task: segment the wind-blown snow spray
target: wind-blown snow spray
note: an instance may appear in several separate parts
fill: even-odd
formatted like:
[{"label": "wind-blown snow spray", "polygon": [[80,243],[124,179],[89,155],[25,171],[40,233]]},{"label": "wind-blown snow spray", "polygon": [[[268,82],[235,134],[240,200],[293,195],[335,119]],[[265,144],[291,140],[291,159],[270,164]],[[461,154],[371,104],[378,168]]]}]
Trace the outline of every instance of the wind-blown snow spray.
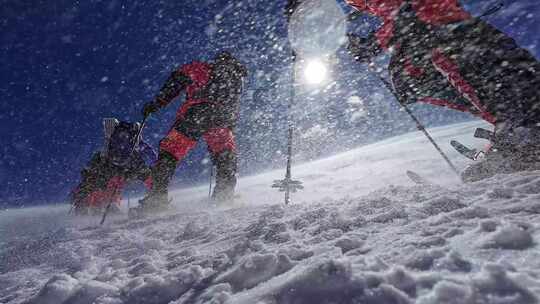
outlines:
[{"label": "wind-blown snow spray", "polygon": [[289,0],[286,13],[288,20],[288,37],[292,48],[297,54],[303,58],[320,57],[329,56],[335,53],[340,46],[346,41],[346,25],[347,17],[335,0]]},{"label": "wind-blown snow spray", "polygon": [[286,173],[284,180],[276,180],[272,186],[285,193],[285,204],[290,204],[290,193],[303,189],[302,182],[292,179],[292,154],[294,134],[294,118],[292,114],[292,108],[296,98],[296,90],[299,85],[297,81],[297,58],[311,58],[308,62],[305,80],[310,84],[314,85],[322,82],[326,76],[326,68],[322,62],[314,58],[323,58],[331,56],[345,42],[346,26],[346,16],[335,0],[289,0],[285,12],[288,22],[288,37],[293,50],[291,58],[293,63],[291,97],[288,107],[288,137]]}]

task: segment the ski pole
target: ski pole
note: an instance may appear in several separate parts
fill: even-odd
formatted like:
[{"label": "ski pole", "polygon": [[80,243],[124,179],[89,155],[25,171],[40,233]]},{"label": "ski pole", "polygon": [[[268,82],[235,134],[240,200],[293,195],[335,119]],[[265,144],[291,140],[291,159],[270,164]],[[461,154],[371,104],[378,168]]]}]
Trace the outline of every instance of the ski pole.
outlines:
[{"label": "ski pole", "polygon": [[480,17],[486,17],[494,14],[504,7],[504,5],[503,1],[500,2],[495,4],[487,9],[486,10],[486,11],[478,17],[482,18]]},{"label": "ski pole", "polygon": [[71,203],[71,206],[68,212],[68,215],[72,215],[75,211],[75,210],[78,206],[80,204],[80,200],[76,199],[72,199],[74,200],[75,200],[75,201]]},{"label": "ski pole", "polygon": [[214,174],[214,166],[212,163],[210,171],[209,185],[208,196],[209,201],[211,201],[212,185]]},{"label": "ski pole", "polygon": [[445,161],[458,177],[460,177],[460,175],[459,171],[448,157],[442,150],[429,133],[423,125],[419,120],[412,112],[412,110],[408,107],[406,105],[402,104],[402,106],[404,109],[415,122],[417,126],[417,129],[423,132],[426,137],[431,143]]},{"label": "ski pole", "polygon": [[[288,138],[287,155],[288,155],[286,167],[286,175],[285,179],[287,183],[291,182],[292,176],[291,172],[292,154],[292,148],[293,136],[294,128],[292,122],[292,121],[289,122],[288,133]],[[290,189],[291,191],[289,184],[288,183],[286,189],[285,194],[285,204],[289,204],[290,202]]]},{"label": "ski pole", "polygon": [[[100,222],[100,226],[102,226],[103,225],[110,210],[113,203],[114,203],[112,197],[109,201],[108,205],[107,205]],[[120,184],[116,184],[113,193],[118,194],[118,193],[121,189],[121,185]]]},{"label": "ski pole", "polygon": [[135,145],[132,147],[131,154],[134,152],[138,145],[140,140],[140,137],[142,133],[143,128],[144,128],[146,123],[149,116],[147,115],[145,115],[141,123],[141,125],[138,131],[137,132],[136,136]]},{"label": "ski pole", "polygon": [[440,147],[429,133],[425,127],[406,104],[401,102],[399,97],[390,83],[385,79],[381,76],[377,74],[368,66],[371,71],[376,74],[379,79],[392,94],[396,100],[416,124],[417,129],[421,131],[426,137],[457,176],[460,177],[459,171],[448,157],[442,150]]},{"label": "ski pole", "polygon": [[108,213],[111,207],[112,203],[112,201],[110,201],[106,207],[106,208],[103,214],[102,218],[100,222],[100,226],[102,226],[104,223],[106,219]]},{"label": "ski pole", "polygon": [[293,106],[294,101],[295,103],[296,95],[295,88],[297,79],[296,74],[296,55],[294,51],[292,55],[293,67],[292,82],[291,99],[288,105],[288,130],[287,151],[287,155],[286,174],[284,180],[275,180],[271,188],[278,188],[280,191],[285,193],[284,201],[286,205],[291,202],[290,193],[293,192],[293,193],[304,188],[301,181],[293,180],[291,171],[292,161],[292,155],[294,130],[293,113],[292,114]]},{"label": "ski pole", "polygon": [[[400,102],[400,99],[398,95],[391,84],[387,80],[381,76],[375,71],[374,72],[371,66],[372,62],[368,65],[368,69],[379,78],[379,79],[392,94],[400,105],[407,113],[416,124],[418,130],[422,131],[424,134],[439,153],[452,170],[461,179],[459,171],[431,136],[424,126],[420,121],[414,114],[410,108],[405,104]],[[504,7],[504,1],[500,1],[494,5],[490,7],[482,14],[478,17],[485,17],[494,14]],[[348,15],[347,21],[352,21],[360,16],[359,10]]]},{"label": "ski pole", "polygon": [[284,180],[285,184],[285,195],[284,202],[286,205],[290,203],[290,183],[292,179],[291,167],[292,163],[292,150],[294,130],[294,125],[292,112],[293,110],[293,104],[296,100],[296,87],[295,89],[297,78],[297,57],[294,51],[292,55],[293,67],[293,79],[292,83],[293,87],[291,93],[291,99],[288,105],[288,131],[287,152],[286,175]]}]

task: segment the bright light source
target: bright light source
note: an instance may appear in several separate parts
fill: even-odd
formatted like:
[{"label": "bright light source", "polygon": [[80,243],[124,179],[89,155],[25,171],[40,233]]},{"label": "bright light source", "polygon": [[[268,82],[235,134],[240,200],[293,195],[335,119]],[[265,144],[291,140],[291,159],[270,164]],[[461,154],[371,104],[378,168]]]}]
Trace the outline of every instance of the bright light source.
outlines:
[{"label": "bright light source", "polygon": [[310,60],[307,64],[304,71],[304,75],[305,79],[308,84],[319,84],[323,82],[327,77],[328,72],[327,68],[323,62],[319,60]]}]

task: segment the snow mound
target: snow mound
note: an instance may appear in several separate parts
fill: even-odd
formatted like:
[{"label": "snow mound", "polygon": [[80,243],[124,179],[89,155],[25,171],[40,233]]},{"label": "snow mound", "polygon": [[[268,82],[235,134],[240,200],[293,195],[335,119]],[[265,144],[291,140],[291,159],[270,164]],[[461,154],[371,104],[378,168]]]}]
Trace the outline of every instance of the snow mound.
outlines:
[{"label": "snow mound", "polygon": [[49,280],[41,290],[39,294],[32,300],[28,303],[37,303],[48,304],[63,303],[73,294],[75,289],[79,281],[66,274],[61,274],[55,276]]},{"label": "snow mound", "polygon": [[514,249],[525,249],[531,247],[533,244],[533,240],[532,236],[529,231],[516,225],[507,225],[499,228],[487,238],[482,246],[484,248],[491,248]]}]

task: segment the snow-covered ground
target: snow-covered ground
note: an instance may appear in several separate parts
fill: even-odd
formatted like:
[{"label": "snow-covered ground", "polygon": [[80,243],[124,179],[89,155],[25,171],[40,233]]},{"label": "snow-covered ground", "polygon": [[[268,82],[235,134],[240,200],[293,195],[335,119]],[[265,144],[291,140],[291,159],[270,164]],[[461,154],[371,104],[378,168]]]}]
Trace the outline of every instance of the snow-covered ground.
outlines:
[{"label": "snow-covered ground", "polygon": [[[240,205],[227,208],[209,208],[205,201],[207,187],[179,190],[173,193],[176,208],[168,213],[130,221],[123,215],[111,217],[103,227],[99,227],[97,218],[74,219],[67,217],[67,207],[47,207],[4,211],[0,213],[0,303],[72,304],[169,303],[530,303],[538,303],[540,295],[540,171],[499,176],[469,185],[462,185],[418,131],[321,160],[293,167],[293,177],[304,181],[306,189],[293,196],[293,204],[285,207],[282,194],[270,188],[272,181],[283,177],[283,171],[274,171],[241,179],[239,183]],[[478,123],[466,123],[430,130],[461,169],[468,162],[452,150],[447,143],[452,137],[480,148],[485,142],[472,140],[471,135]],[[407,178],[405,170],[414,170],[434,184],[416,185]]]}]

